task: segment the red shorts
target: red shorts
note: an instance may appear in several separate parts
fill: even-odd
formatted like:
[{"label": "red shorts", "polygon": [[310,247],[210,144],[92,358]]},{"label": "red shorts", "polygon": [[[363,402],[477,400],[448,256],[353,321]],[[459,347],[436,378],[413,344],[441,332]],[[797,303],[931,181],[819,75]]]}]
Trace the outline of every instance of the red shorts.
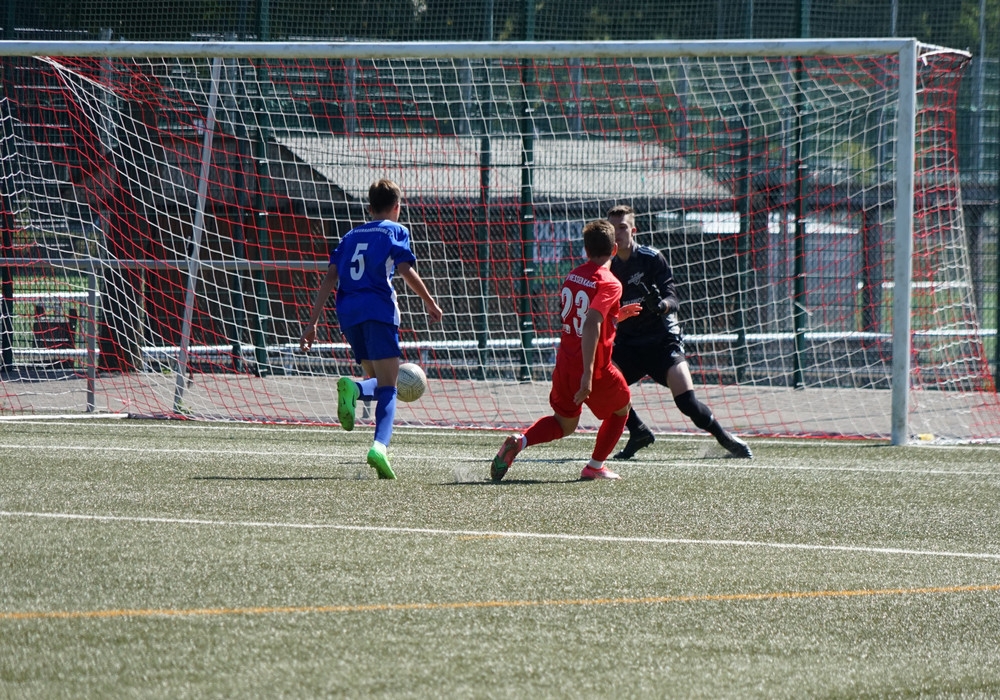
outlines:
[{"label": "red shorts", "polygon": [[[630,400],[630,389],[619,369],[612,365],[609,371],[604,372],[600,378],[594,379],[590,395],[584,403],[598,419],[603,420],[626,405]],[[556,414],[568,418],[580,416],[583,406],[575,404],[573,399],[580,387],[581,370],[574,368],[565,371],[557,363],[553,377],[549,399],[550,405]]]}]

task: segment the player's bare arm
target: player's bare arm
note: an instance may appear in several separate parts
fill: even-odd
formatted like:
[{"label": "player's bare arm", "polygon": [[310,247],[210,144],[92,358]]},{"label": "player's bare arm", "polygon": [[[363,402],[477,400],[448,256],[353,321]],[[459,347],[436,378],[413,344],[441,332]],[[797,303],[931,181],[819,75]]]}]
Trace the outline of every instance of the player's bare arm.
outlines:
[{"label": "player's bare arm", "polygon": [[593,374],[597,345],[604,319],[602,314],[594,309],[589,309],[582,327],[581,342],[583,365],[580,388],[574,397],[574,402],[580,406],[589,396],[592,390]]},{"label": "player's bare arm", "polygon": [[398,266],[397,270],[411,290],[419,296],[424,302],[426,311],[429,317],[432,322],[440,322],[443,317],[443,311],[435,301],[424,283],[422,279],[410,263],[403,263]]},{"label": "player's bare arm", "polygon": [[330,265],[318,291],[310,317],[305,326],[300,339],[300,350],[309,352],[316,336],[318,322],[324,307],[331,293],[337,286],[339,279],[339,275],[335,265]]}]

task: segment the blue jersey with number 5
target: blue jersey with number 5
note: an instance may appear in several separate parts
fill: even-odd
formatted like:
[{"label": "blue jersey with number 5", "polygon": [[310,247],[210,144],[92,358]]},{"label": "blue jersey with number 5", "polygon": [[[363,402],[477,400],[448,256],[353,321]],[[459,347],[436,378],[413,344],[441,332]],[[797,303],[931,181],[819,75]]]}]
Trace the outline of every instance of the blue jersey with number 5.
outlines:
[{"label": "blue jersey with number 5", "polygon": [[409,232],[404,226],[389,220],[368,222],[349,231],[330,255],[330,264],[337,266],[339,281],[336,296],[337,318],[342,329],[367,321],[378,321],[399,326],[400,314],[395,291],[391,282],[396,266],[402,263],[412,263],[416,260],[411,250]]}]

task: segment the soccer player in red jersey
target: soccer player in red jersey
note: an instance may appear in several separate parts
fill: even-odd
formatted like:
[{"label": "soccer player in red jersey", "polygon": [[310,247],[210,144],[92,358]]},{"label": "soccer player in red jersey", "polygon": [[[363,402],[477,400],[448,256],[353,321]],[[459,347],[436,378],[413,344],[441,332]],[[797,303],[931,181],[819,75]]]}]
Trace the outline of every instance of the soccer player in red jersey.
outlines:
[{"label": "soccer player in red jersey", "polygon": [[616,250],[614,227],[604,219],[588,223],[583,230],[584,247],[589,260],[569,273],[560,291],[562,329],[549,399],[554,414],[540,418],[522,435],[511,435],[506,439],[491,466],[491,479],[495,482],[502,480],[517,454],[528,446],[554,441],[575,432],[584,404],[601,421],[591,459],[580,475],[582,480],[619,479],[618,475],[603,465],[622,435],[630,407],[630,392],[623,376],[611,360],[617,323],[640,312],[640,303],[620,307],[622,286],[609,269]]}]

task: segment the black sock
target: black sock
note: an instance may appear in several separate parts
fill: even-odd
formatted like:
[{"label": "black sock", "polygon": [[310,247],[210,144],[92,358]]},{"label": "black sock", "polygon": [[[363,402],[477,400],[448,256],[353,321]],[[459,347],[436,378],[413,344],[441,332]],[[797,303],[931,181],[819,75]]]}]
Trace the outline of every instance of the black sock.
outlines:
[{"label": "black sock", "polygon": [[714,417],[713,413],[707,406],[696,399],[693,389],[674,397],[675,404],[682,413],[690,418],[696,426],[710,433],[718,439],[722,439],[727,433]]},{"label": "black sock", "polygon": [[635,409],[630,409],[626,422],[626,426],[629,431],[630,435],[643,432],[649,432],[648,427],[639,418],[634,410]]}]

